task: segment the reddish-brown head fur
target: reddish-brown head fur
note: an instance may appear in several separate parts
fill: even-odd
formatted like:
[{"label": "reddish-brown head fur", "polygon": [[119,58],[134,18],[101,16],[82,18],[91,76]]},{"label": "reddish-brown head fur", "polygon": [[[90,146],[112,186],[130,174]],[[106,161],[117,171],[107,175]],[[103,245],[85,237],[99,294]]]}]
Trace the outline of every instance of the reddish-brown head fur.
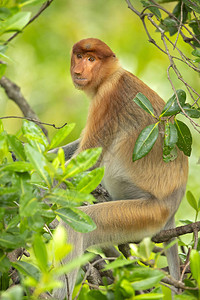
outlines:
[{"label": "reddish-brown head fur", "polygon": [[98,39],[94,38],[87,38],[89,39],[84,39],[76,43],[73,47],[72,51],[74,54],[81,53],[85,54],[86,53],[90,53],[92,56],[92,54],[96,56],[100,59],[102,59],[110,57],[115,57],[115,55],[111,49],[105,43]]},{"label": "reddish-brown head fur", "polygon": [[72,79],[76,87],[83,90],[89,94],[94,95],[97,91],[101,84],[112,74],[119,68],[117,59],[115,55],[111,49],[103,42],[98,39],[92,38],[88,38],[80,41],[74,45],[72,50],[71,65],[71,73]]}]

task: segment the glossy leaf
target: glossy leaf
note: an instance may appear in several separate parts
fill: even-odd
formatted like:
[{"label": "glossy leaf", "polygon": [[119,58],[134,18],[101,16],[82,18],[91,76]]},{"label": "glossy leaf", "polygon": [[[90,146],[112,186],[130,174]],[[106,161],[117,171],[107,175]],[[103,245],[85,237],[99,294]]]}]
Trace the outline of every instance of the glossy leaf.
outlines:
[{"label": "glossy leaf", "polygon": [[46,147],[49,145],[47,144],[49,144],[47,139],[41,128],[33,122],[24,120],[23,122],[22,131],[24,135],[27,139],[30,144],[33,145],[33,141],[34,141],[43,145]]},{"label": "glossy leaf", "polygon": [[180,150],[184,152],[183,153],[187,156],[190,156],[191,152],[192,140],[192,136],[190,131],[188,127],[185,123],[181,122],[182,121],[175,120],[176,130],[177,128],[178,138],[177,145]]},{"label": "glossy leaf", "polygon": [[78,209],[74,208],[62,208],[55,211],[56,214],[75,230],[81,232],[85,232],[83,233],[89,232],[95,229],[96,227],[95,223],[93,222],[91,218],[82,211]]},{"label": "glossy leaf", "polygon": [[59,129],[53,137],[49,146],[48,149],[51,149],[56,147],[60,145],[62,141],[66,138],[73,129],[75,126],[75,125],[73,122],[72,124],[68,124],[63,127],[64,128]]},{"label": "glossy leaf", "polygon": [[76,189],[83,193],[91,193],[101,182],[103,178],[104,172],[104,168],[96,168],[83,177],[76,186]]},{"label": "glossy leaf", "polygon": [[142,130],[137,140],[136,141],[133,153],[133,161],[135,161],[143,157],[150,152],[158,137],[159,132],[158,127],[158,123],[156,123],[148,126]]},{"label": "glossy leaf", "polygon": [[148,113],[152,115],[154,118],[155,116],[154,117],[154,112],[151,102],[146,98],[148,97],[144,96],[140,91],[133,100],[135,103]]},{"label": "glossy leaf", "polygon": [[193,108],[188,104],[187,104],[183,106],[183,108],[186,114],[191,118],[200,118],[200,110],[196,109],[197,108]]},{"label": "glossy leaf", "polygon": [[26,160],[26,156],[25,153],[24,148],[20,140],[14,135],[10,135],[8,134],[7,136],[8,142],[12,150],[15,154],[18,159],[21,160]]},{"label": "glossy leaf", "polygon": [[[181,109],[178,104],[175,93],[170,99],[169,99],[164,107],[163,111],[161,113],[161,117],[170,116],[174,115],[180,112],[181,110]],[[177,91],[178,98],[181,106],[183,106],[185,104],[186,98],[186,93],[182,90],[177,90],[176,93]]]},{"label": "glossy leaf", "polygon": [[164,145],[163,150],[163,159],[166,163],[167,162],[174,160],[177,156],[177,152],[175,148],[174,148],[178,140],[178,136],[177,131],[175,125],[170,122],[167,122],[165,125]]},{"label": "glossy leaf", "polygon": [[84,151],[79,154],[74,158],[70,161],[66,168],[64,176],[65,179],[68,178],[72,177],[79,173],[84,171],[92,167],[97,161],[102,151],[102,149],[100,148],[95,148],[91,149],[88,149]]},{"label": "glossy leaf", "polygon": [[50,186],[52,182],[51,181],[50,175],[48,173],[46,169],[48,165],[48,161],[46,159],[41,153],[37,151],[31,146],[27,144],[25,146],[25,152],[29,160],[37,171],[41,177],[45,182],[48,186]]}]

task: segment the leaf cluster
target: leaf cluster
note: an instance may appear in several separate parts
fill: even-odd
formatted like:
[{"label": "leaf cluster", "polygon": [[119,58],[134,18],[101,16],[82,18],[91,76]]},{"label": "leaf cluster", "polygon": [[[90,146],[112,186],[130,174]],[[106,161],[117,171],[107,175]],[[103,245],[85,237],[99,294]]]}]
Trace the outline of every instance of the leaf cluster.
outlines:
[{"label": "leaf cluster", "polygon": [[133,100],[135,103],[148,113],[155,119],[156,123],[150,125],[144,128],[141,132],[136,141],[133,153],[133,162],[143,157],[149,153],[156,141],[159,135],[159,125],[163,127],[164,126],[163,153],[163,161],[168,162],[174,160],[177,156],[177,146],[186,156],[190,156],[192,147],[192,136],[189,127],[183,122],[177,119],[177,114],[182,114],[190,117],[191,118],[200,118],[200,109],[190,105],[189,103],[186,103],[186,93],[182,90],[177,90],[175,94],[168,100],[159,116],[155,116],[153,108],[150,102],[142,93],[138,93]]},{"label": "leaf cluster", "polygon": [[[54,278],[58,272],[58,268],[51,272],[49,271],[54,268],[53,261],[58,261],[58,256],[65,255],[70,250],[66,243],[66,237],[60,237],[62,243],[59,249],[54,249],[54,258],[49,260],[45,243],[52,239],[50,232],[46,232],[45,228],[56,218],[62,219],[77,231],[84,232],[88,232],[95,229],[96,226],[90,217],[76,207],[83,203],[93,203],[94,198],[90,193],[94,190],[101,181],[104,173],[104,168],[97,168],[91,171],[88,171],[97,161],[101,153],[100,148],[86,150],[78,155],[65,165],[65,157],[62,148],[58,151],[57,155],[48,153],[49,150],[59,145],[71,131],[74,127],[74,124],[70,124],[57,131],[50,143],[40,128],[34,122],[24,121],[21,129],[17,135],[8,134],[4,129],[1,121],[0,126],[0,239],[0,278],[3,283],[2,290],[9,285],[8,273],[11,265],[15,267],[23,278],[28,276],[29,280],[23,284],[26,286],[31,286],[36,288],[36,300],[40,293],[47,289],[52,290]],[[32,247],[37,261],[36,265],[25,262],[19,262],[11,263],[6,254],[20,247]],[[48,280],[50,285],[45,284]],[[63,269],[57,277],[63,272]]]}]

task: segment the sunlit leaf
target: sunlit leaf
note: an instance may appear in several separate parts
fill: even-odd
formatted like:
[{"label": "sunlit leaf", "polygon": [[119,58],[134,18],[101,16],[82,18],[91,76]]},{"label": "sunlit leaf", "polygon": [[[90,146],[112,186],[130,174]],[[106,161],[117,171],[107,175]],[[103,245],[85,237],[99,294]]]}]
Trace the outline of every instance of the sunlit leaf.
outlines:
[{"label": "sunlit leaf", "polygon": [[192,249],[190,255],[190,266],[192,274],[194,278],[197,282],[199,289],[200,287],[200,253],[196,250]]},{"label": "sunlit leaf", "polygon": [[26,160],[26,156],[25,153],[24,148],[20,140],[14,135],[8,134],[7,137],[9,144],[10,145],[12,150],[15,154],[18,159],[22,160]]},{"label": "sunlit leaf", "polygon": [[64,176],[65,179],[68,178],[72,177],[79,173],[84,171],[92,167],[97,161],[102,151],[102,148],[91,148],[93,149],[88,149],[84,151],[79,154],[74,158],[70,161],[66,168]]},{"label": "sunlit leaf", "polygon": [[37,171],[38,171],[38,173],[48,186],[50,186],[52,182],[51,181],[50,175],[48,174],[47,169],[48,164],[49,164],[45,157],[39,152],[37,151],[31,146],[27,144],[25,146],[25,152],[29,160]]},{"label": "sunlit leaf", "polygon": [[62,141],[66,138],[73,129],[75,125],[73,122],[72,124],[68,124],[63,127],[64,128],[59,129],[53,137],[49,146],[48,149],[51,149],[56,147],[60,145]]},{"label": "sunlit leaf", "polygon": [[192,192],[191,191],[187,191],[186,196],[187,200],[191,207],[195,209],[196,212],[200,211],[199,210],[197,201],[194,196]]},{"label": "sunlit leaf", "polygon": [[28,22],[30,18],[31,14],[30,12],[19,12],[9,17],[5,20],[6,21],[0,23],[0,34],[7,32],[14,31],[19,31],[23,29],[23,28]]},{"label": "sunlit leaf", "polygon": [[141,268],[134,268],[132,271],[131,278],[129,279],[133,280],[132,285],[135,290],[142,290],[151,288],[160,282],[161,279],[165,277],[164,273],[158,270],[154,270],[149,268],[143,268],[139,267]]},{"label": "sunlit leaf", "polygon": [[39,267],[44,272],[48,270],[48,261],[47,250],[45,245],[40,235],[38,234],[37,233],[34,237],[33,246],[34,253]]},{"label": "sunlit leaf", "polygon": [[103,178],[104,172],[104,168],[96,168],[83,177],[76,186],[76,189],[83,193],[91,193],[101,182]]},{"label": "sunlit leaf", "polygon": [[81,232],[89,232],[95,229],[96,227],[95,223],[93,222],[91,218],[82,211],[76,208],[62,208],[55,211],[55,213],[60,217],[69,225],[75,230]]}]

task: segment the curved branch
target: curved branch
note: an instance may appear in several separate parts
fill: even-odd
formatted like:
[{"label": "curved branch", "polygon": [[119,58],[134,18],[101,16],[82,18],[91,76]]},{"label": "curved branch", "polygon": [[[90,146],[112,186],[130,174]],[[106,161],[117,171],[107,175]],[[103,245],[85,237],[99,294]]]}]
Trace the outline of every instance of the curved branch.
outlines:
[{"label": "curved branch", "polygon": [[[38,117],[22,94],[21,91],[20,87],[14,83],[9,79],[4,76],[0,79],[0,85],[5,91],[9,99],[13,100],[18,106],[22,112],[25,117],[33,119],[39,122],[40,122]],[[38,124],[46,135],[48,135],[46,128],[45,128],[40,124]]]}]

